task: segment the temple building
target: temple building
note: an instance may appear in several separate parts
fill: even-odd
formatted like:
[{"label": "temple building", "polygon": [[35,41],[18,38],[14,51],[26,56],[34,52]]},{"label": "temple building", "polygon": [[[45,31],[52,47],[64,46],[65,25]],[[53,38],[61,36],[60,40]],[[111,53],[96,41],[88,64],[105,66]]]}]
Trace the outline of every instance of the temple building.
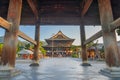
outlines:
[{"label": "temple building", "polygon": [[54,35],[50,38],[49,39],[45,39],[45,41],[46,41],[48,45],[44,46],[43,46],[46,51],[47,51],[47,55],[50,56],[70,56],[72,54],[72,50],[71,52],[70,47],[75,39],[72,39],[63,34],[62,31],[58,31],[58,33]]}]

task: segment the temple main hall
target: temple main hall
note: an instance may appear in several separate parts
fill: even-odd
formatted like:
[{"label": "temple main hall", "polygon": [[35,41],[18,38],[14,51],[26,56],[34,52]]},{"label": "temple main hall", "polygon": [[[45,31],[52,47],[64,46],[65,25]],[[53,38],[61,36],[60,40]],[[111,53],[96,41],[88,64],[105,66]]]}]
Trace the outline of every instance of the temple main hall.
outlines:
[{"label": "temple main hall", "polygon": [[42,47],[47,51],[47,56],[53,56],[54,57],[61,56],[65,57],[66,56],[70,56],[72,54],[72,50],[71,52],[70,48],[72,44],[75,39],[70,38],[66,36],[66,35],[61,32],[63,31],[57,31],[59,32],[48,39],[45,39],[45,40],[47,43],[47,45]]}]

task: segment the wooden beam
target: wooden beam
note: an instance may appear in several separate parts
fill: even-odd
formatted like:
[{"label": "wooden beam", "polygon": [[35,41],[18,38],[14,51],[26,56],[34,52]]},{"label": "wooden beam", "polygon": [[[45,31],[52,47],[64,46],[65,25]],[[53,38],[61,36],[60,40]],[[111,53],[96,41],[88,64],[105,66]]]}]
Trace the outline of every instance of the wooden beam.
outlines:
[{"label": "wooden beam", "polygon": [[87,0],[86,2],[85,0],[85,4],[83,1],[84,5],[83,8],[81,12],[81,16],[84,16],[88,10],[93,1],[94,0]]},{"label": "wooden beam", "polygon": [[36,41],[31,38],[22,32],[20,30],[18,33],[18,36],[32,43],[36,45],[37,44]]},{"label": "wooden beam", "polygon": [[102,30],[98,32],[92,36],[84,42],[84,45],[89,43],[94,40],[102,36]]},{"label": "wooden beam", "polygon": [[9,30],[9,29],[11,25],[11,23],[1,17],[0,18],[0,27],[5,28],[3,29]]},{"label": "wooden beam", "polygon": [[27,0],[27,1],[33,12],[36,18],[38,19],[38,11],[36,6],[34,2],[32,1],[34,0]]},{"label": "wooden beam", "polygon": [[[0,26],[1,24],[0,28],[1,27],[9,31],[9,29],[12,24],[6,20],[1,17],[0,18]],[[18,31],[18,36],[32,43],[36,45],[36,41],[35,41],[31,38],[22,32],[20,31]]]},{"label": "wooden beam", "polygon": [[119,27],[120,25],[120,18],[117,19],[110,24],[110,31],[112,31]]},{"label": "wooden beam", "polygon": [[[102,31],[100,31],[98,32],[85,41],[84,44],[86,44],[102,36]],[[110,24],[110,31],[112,31],[119,27],[120,25],[120,18],[117,19]]]}]

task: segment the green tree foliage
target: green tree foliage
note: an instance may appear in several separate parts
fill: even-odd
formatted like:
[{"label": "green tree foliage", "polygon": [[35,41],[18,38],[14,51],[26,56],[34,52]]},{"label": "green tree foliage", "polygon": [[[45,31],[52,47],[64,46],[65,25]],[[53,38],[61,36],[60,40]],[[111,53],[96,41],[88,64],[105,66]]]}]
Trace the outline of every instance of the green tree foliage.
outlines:
[{"label": "green tree foliage", "polygon": [[0,43],[0,57],[2,53],[3,44],[1,43]]},{"label": "green tree foliage", "polygon": [[70,50],[73,50],[71,51],[75,52],[80,50],[80,46],[71,45]]},{"label": "green tree foliage", "polygon": [[24,42],[18,41],[17,49],[17,53],[18,52],[23,49],[33,49],[34,45],[30,43],[26,42]]},{"label": "green tree foliage", "polygon": [[30,44],[29,43],[25,45],[25,49],[30,49]]},{"label": "green tree foliage", "polygon": [[[34,49],[34,45],[30,43],[26,42],[23,42],[19,41],[17,46],[18,48],[17,47],[17,52],[23,49],[27,49],[32,50]],[[45,42],[40,41],[40,45],[39,49],[43,55],[46,55],[46,50],[42,47],[44,43]]]},{"label": "green tree foliage", "polygon": [[23,42],[19,41],[18,40],[17,48],[17,52],[18,52],[23,49],[25,44]]},{"label": "green tree foliage", "polygon": [[44,42],[40,41],[40,47],[39,48],[41,52],[45,57],[46,54],[46,50],[42,47]]},{"label": "green tree foliage", "polygon": [[120,28],[119,28],[117,29],[116,30],[117,34],[120,35]]},{"label": "green tree foliage", "polygon": [[71,56],[75,58],[78,58],[79,57],[78,54],[80,51],[80,46],[77,46],[73,45],[69,48],[71,49],[69,50],[73,52]]},{"label": "green tree foliage", "polygon": [[104,47],[104,45],[100,51],[100,57],[103,59],[105,59],[105,56]]},{"label": "green tree foliage", "polygon": [[71,45],[70,50],[75,51],[76,47],[77,46]]},{"label": "green tree foliage", "polygon": [[87,47],[88,48],[95,45],[95,43],[93,42],[91,42],[86,45]]}]

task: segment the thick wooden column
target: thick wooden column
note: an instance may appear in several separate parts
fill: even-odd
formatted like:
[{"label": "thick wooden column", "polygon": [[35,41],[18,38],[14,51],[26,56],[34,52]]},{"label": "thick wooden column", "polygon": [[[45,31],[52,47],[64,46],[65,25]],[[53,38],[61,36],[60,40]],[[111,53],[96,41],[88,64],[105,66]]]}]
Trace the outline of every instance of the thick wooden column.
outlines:
[{"label": "thick wooden column", "polygon": [[33,47],[35,47],[34,52],[34,60],[37,61],[38,61],[38,57],[39,49],[40,37],[40,23],[36,23],[35,34],[35,40],[37,43],[38,44]]},{"label": "thick wooden column", "polygon": [[83,17],[81,19],[80,31],[81,37],[81,42],[82,54],[82,58],[83,64],[81,65],[86,66],[90,66],[90,63],[89,65],[87,61],[88,59],[88,58],[86,50],[86,44],[84,44],[85,40],[86,40],[85,29]]},{"label": "thick wooden column", "polygon": [[18,35],[20,21],[21,13],[22,4],[22,0],[10,0],[9,4],[8,13],[7,19],[9,23],[10,21],[12,25],[10,27],[9,31],[6,31],[4,39],[4,43],[2,57],[2,63],[3,65],[7,65],[12,68],[15,66],[16,51],[17,49]]},{"label": "thick wooden column", "polygon": [[38,44],[34,45],[34,54],[33,58],[34,62],[29,66],[39,66],[39,61],[38,63],[39,59],[38,56],[39,52],[39,48],[40,44],[39,46],[40,42],[40,24],[38,20],[35,25],[36,25],[35,28],[35,40],[37,43]]},{"label": "thick wooden column", "polygon": [[114,30],[110,31],[109,28],[110,30],[110,23],[113,22],[113,16],[111,6],[110,0],[98,0],[99,8],[100,15],[100,19],[102,27],[103,37],[104,44],[105,56],[105,60],[108,67],[106,67],[108,68],[100,71],[104,73],[102,74],[104,74],[111,77],[119,77],[120,73],[120,54],[118,50],[116,38],[115,32]]},{"label": "thick wooden column", "polygon": [[103,35],[104,46],[105,52],[105,56],[106,62],[109,67],[119,67],[120,65],[120,55],[118,50],[116,38],[115,31],[113,30],[114,31],[109,31],[109,27],[111,26],[109,26],[112,21],[113,23],[113,16],[111,6],[110,0],[98,0],[99,4],[100,18],[101,23],[102,27]]}]

